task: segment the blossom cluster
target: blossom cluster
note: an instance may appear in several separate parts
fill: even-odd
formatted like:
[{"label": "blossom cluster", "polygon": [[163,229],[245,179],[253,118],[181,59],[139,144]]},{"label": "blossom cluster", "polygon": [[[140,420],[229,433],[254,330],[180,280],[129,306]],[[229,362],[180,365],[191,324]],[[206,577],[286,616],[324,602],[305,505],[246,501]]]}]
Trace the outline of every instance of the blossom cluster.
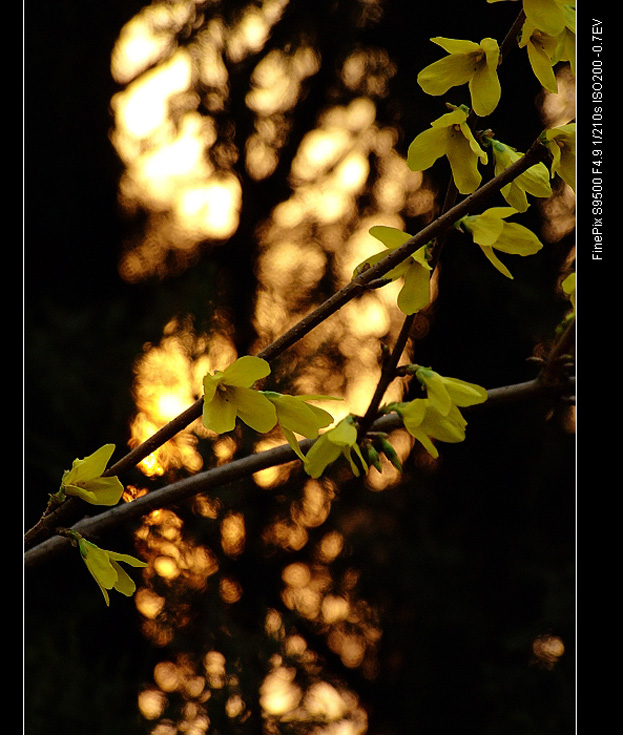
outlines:
[{"label": "blossom cluster", "polygon": [[406,429],[427,451],[434,458],[440,456],[434,440],[450,443],[456,443],[464,440],[467,423],[459,408],[471,406],[485,402],[488,397],[487,391],[479,385],[455,378],[443,376],[429,368],[421,366],[413,366],[415,376],[427,396],[404,402],[394,402],[383,407],[384,413],[395,412],[400,416]]},{"label": "blossom cluster", "polygon": [[312,400],[336,399],[330,396],[314,395],[289,396],[272,391],[255,390],[254,383],[270,375],[270,364],[262,358],[247,355],[239,358],[224,370],[206,375],[203,380],[204,393],[202,421],[205,427],[219,434],[234,430],[237,418],[254,430],[261,433],[269,432],[278,424],[291,447],[300,458],[304,459],[295,433],[310,439],[317,437],[319,429],[333,423],[333,416],[323,409],[308,402]]},{"label": "blossom cluster", "polygon": [[[425,67],[416,78],[424,93],[439,97],[452,88],[468,85],[469,105],[446,103],[447,112],[435,119],[411,141],[407,154],[407,165],[414,171],[427,171],[441,158],[447,159],[454,185],[459,194],[468,195],[474,192],[482,182],[482,168],[492,161],[495,177],[521,160],[525,154],[497,137],[492,130],[475,130],[475,120],[493,114],[503,96],[498,71],[501,60],[500,46],[494,38],[484,38],[478,43],[468,40],[435,37],[430,40],[448,54]],[[512,215],[526,212],[530,205],[530,197],[548,198],[553,194],[552,181],[556,176],[575,191],[575,122],[541,131],[537,141],[549,152],[550,166],[540,161],[526,169],[500,190],[508,207],[493,207],[482,213],[464,217],[454,225],[459,231],[469,234],[494,267],[506,277],[513,278],[509,269],[499,258],[496,252],[525,256],[537,253],[543,247],[538,237],[522,224],[505,221]],[[530,64],[541,84],[552,92],[556,89],[554,67],[560,62],[569,62],[574,73],[575,3],[562,0],[523,0],[524,21],[516,44],[527,49]],[[396,305],[406,314],[412,314],[426,307],[430,300],[430,243],[411,255],[383,276],[388,282],[403,278]],[[375,226],[369,232],[391,251],[405,244],[412,236],[395,228]],[[382,260],[388,252],[380,252],[366,259],[355,268],[353,277]]]}]

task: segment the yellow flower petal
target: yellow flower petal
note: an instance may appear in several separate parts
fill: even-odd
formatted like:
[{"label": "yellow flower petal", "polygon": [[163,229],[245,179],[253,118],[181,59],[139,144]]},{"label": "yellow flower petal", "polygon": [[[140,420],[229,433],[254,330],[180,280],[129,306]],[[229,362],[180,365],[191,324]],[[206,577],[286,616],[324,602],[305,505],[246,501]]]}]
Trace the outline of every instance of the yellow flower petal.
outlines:
[{"label": "yellow flower petal", "polygon": [[277,421],[277,414],[274,406],[261,392],[245,387],[233,387],[228,390],[231,394],[231,402],[234,406],[240,419],[251,428],[260,433],[265,433],[271,430],[275,425]]},{"label": "yellow flower petal", "polygon": [[113,587],[114,589],[128,597],[132,596],[136,589],[136,585],[134,581],[120,565],[115,561],[111,561],[112,566],[117,573],[117,577]]},{"label": "yellow flower petal", "polygon": [[447,143],[446,154],[451,168],[454,181],[458,191],[462,194],[470,194],[479,186],[482,177],[478,170],[478,159],[475,155],[469,141],[460,129],[454,128],[451,132]]},{"label": "yellow flower petal", "polygon": [[107,590],[116,589],[125,595],[130,596],[136,589],[135,583],[121,567],[118,562],[123,562],[136,567],[146,567],[147,563],[128,555],[105,550],[81,537],[76,537],[81,555],[89,571],[96,581],[101,590],[107,605],[110,604]]},{"label": "yellow flower petal", "polygon": [[354,473],[357,477],[360,473],[350,453],[354,450],[361,462],[363,468],[367,471],[367,465],[357,444],[357,432],[351,416],[347,416],[339,422],[336,426],[320,436],[312,446],[305,458],[304,467],[307,474],[314,478],[320,477],[328,465],[335,461],[341,454],[348,460]]},{"label": "yellow flower petal", "polygon": [[397,297],[397,305],[404,314],[409,315],[416,313],[427,306],[430,302],[430,266],[426,268],[414,261],[405,274],[403,285]]},{"label": "yellow flower petal", "polygon": [[432,438],[449,443],[457,443],[465,440],[465,429],[467,423],[462,415],[456,406],[452,406],[448,414],[444,416],[439,413],[433,406],[428,406],[424,419],[421,424],[421,429]]},{"label": "yellow flower petal", "polygon": [[297,439],[294,433],[285,426],[281,426],[284,436],[290,446],[300,459],[305,463],[305,457],[301,449]]},{"label": "yellow flower petal", "polygon": [[85,481],[83,485],[64,485],[64,490],[67,495],[78,497],[91,504],[110,506],[116,505],[119,501],[124,491],[124,487],[117,477],[98,477],[91,480]]},{"label": "yellow flower petal", "polygon": [[424,418],[429,401],[426,399],[415,399],[415,400],[408,402],[396,404],[396,410],[403,420],[405,427],[409,430],[419,427]]},{"label": "yellow flower petal", "polygon": [[482,251],[487,258],[498,271],[510,279],[515,279],[511,273],[507,267],[499,260],[493,251],[494,250],[490,247],[480,245]]},{"label": "yellow flower petal", "polygon": [[112,551],[107,551],[108,556],[113,560],[120,562],[122,562],[134,567],[146,567],[149,565],[145,562],[135,557],[130,555]]},{"label": "yellow flower petal", "polygon": [[474,112],[481,118],[491,114],[496,108],[501,98],[501,88],[497,72],[499,57],[499,48],[497,43],[494,39],[486,38],[480,42],[486,58],[480,62],[469,83],[469,88]]},{"label": "yellow flower petal", "polygon": [[306,403],[303,397],[286,395],[270,392],[263,392],[270,402],[275,406],[277,419],[281,427],[309,438],[315,438],[318,434],[319,429],[329,425],[333,422],[333,417],[322,408]]},{"label": "yellow flower petal", "polygon": [[425,93],[434,96],[444,95],[452,87],[468,83],[474,75],[473,62],[470,54],[461,53],[451,55],[434,62],[420,71],[417,77],[417,82]]},{"label": "yellow flower petal", "polygon": [[213,374],[208,374],[204,376],[203,380],[204,400],[204,404],[212,401],[221,382],[223,373],[221,371],[217,371]]},{"label": "yellow flower petal", "polygon": [[395,228],[387,226],[378,225],[370,228],[369,233],[384,244],[389,250],[394,250],[400,247],[412,237],[411,235]]},{"label": "yellow flower petal", "polygon": [[334,462],[342,454],[342,448],[329,439],[329,432],[319,437],[314,443],[307,454],[304,460],[304,466],[306,473],[313,478],[317,478],[321,476],[328,465]]},{"label": "yellow flower petal", "polygon": [[98,477],[105,471],[107,464],[115,449],[115,444],[106,444],[101,447],[90,455],[82,459],[77,459],[73,461],[71,470],[65,472],[62,479],[63,484],[75,484]]},{"label": "yellow flower petal", "polygon": [[351,470],[356,477],[359,477],[361,473],[360,469],[352,457],[352,452],[354,451],[361,463],[362,468],[365,473],[368,469],[368,465],[358,445],[356,443],[343,449],[342,453],[350,464]]},{"label": "yellow flower petal", "polygon": [[[390,251],[398,248],[410,239],[411,235],[395,228],[384,226],[374,226],[368,231],[371,235],[383,243]],[[365,270],[375,265],[387,256],[387,252],[382,251],[367,258],[356,266],[353,272],[353,278]],[[410,266],[410,261],[407,257],[404,261],[383,275],[383,279],[394,280],[403,276]]]},{"label": "yellow flower petal", "polygon": [[80,539],[79,544],[80,552],[87,568],[99,586],[105,599],[107,605],[110,605],[107,590],[112,588],[117,578],[117,573],[112,566],[108,554],[102,549],[84,539]]},{"label": "yellow flower petal", "polygon": [[542,86],[549,91],[555,94],[558,92],[558,86],[556,76],[553,69],[553,60],[548,51],[547,47],[542,36],[534,34],[531,38],[527,45],[527,50],[529,62],[534,74]]},{"label": "yellow flower petal", "polygon": [[397,404],[396,409],[402,420],[406,430],[418,441],[423,445],[426,450],[435,460],[440,454],[430,439],[428,433],[421,427],[425,417],[427,409],[430,404],[429,399],[416,399],[406,403]]},{"label": "yellow flower petal", "polygon": [[445,94],[452,87],[468,83],[474,111],[480,116],[488,115],[493,111],[499,102],[501,91],[497,73],[499,57],[499,48],[496,39],[488,38],[482,39],[480,44],[464,40],[441,38],[430,39],[446,50],[450,55],[429,65],[420,71],[417,80],[423,91],[434,96]]},{"label": "yellow flower petal", "polygon": [[534,254],[542,249],[543,245],[535,234],[527,228],[517,223],[504,223],[500,235],[493,246],[497,250],[507,253],[525,256]]},{"label": "yellow flower petal", "polygon": [[444,383],[442,376],[429,368],[420,367],[416,372],[416,376],[419,381],[424,384],[430,404],[436,408],[442,414],[447,414],[452,406],[452,400]]},{"label": "yellow flower petal", "polygon": [[503,222],[505,218],[517,212],[513,207],[494,207],[487,210],[482,214],[462,218],[461,223],[472,235],[474,242],[478,244],[485,255],[498,271],[507,277],[513,279],[512,275],[508,269],[493,252],[493,248],[503,252],[525,256],[536,253],[542,248],[542,244],[531,231],[519,224]]},{"label": "yellow flower petal", "polygon": [[464,54],[477,53],[481,50],[481,46],[475,42],[462,39],[454,39],[443,37],[434,37],[429,40],[442,48],[450,54]]},{"label": "yellow flower petal", "polygon": [[528,20],[537,28],[552,36],[556,36],[564,30],[566,22],[566,17],[563,7],[564,3],[559,0],[523,0],[523,10]]},{"label": "yellow flower petal", "polygon": [[[517,177],[509,184],[500,190],[508,204],[519,212],[526,211],[529,205],[526,193],[539,197],[548,198],[552,193],[549,171],[544,163],[538,163],[528,169]],[[495,139],[491,139],[491,148],[493,152],[495,161],[494,174],[498,175],[511,165],[522,158],[524,154],[518,152],[509,146]]]},{"label": "yellow flower petal", "polygon": [[483,163],[487,163],[487,155],[479,146],[466,122],[469,111],[467,107],[461,106],[432,121],[430,129],[421,133],[414,139],[409,147],[407,161],[410,169],[420,171],[429,168],[440,156],[447,155],[460,193],[471,193],[480,183],[481,177],[477,170],[478,159]]},{"label": "yellow flower petal", "polygon": [[63,473],[61,484],[60,497],[64,494],[79,498],[91,504],[110,506],[118,504],[125,488],[117,477],[101,477],[115,448],[115,444],[106,444],[84,459],[75,459],[70,470]]},{"label": "yellow flower petal", "polygon": [[471,233],[474,240],[477,244],[487,246],[493,245],[499,237],[503,228],[503,217],[515,213],[514,208],[507,208],[498,207],[494,208],[490,208],[480,215],[473,215],[464,217],[462,221],[466,229]]},{"label": "yellow flower petal", "polygon": [[430,405],[443,416],[449,415],[452,406],[469,406],[484,402],[488,397],[487,391],[479,385],[451,377],[442,376],[431,369],[419,366],[415,373],[418,380],[425,386]]},{"label": "yellow flower petal", "polygon": [[235,427],[236,418],[237,414],[236,407],[230,399],[227,389],[216,391],[211,400],[204,399],[202,417],[203,423],[206,428],[219,434],[232,431]]},{"label": "yellow flower petal", "polygon": [[485,388],[473,383],[450,377],[443,377],[443,381],[446,389],[452,401],[456,406],[463,407],[471,406],[485,402],[488,398],[488,394]]},{"label": "yellow flower petal", "polygon": [[572,273],[563,280],[561,285],[564,293],[566,294],[570,301],[574,312],[576,307],[576,273]]},{"label": "yellow flower petal", "polygon": [[436,126],[424,131],[416,136],[408,148],[407,161],[409,168],[414,171],[422,171],[428,169],[440,158],[446,154],[446,148],[450,133],[447,127]]},{"label": "yellow flower petal", "polygon": [[[400,277],[404,277],[404,282],[397,299],[398,307],[406,314],[412,314],[428,305],[430,298],[430,292],[429,281],[431,268],[426,258],[427,246],[423,246],[386,274],[384,278],[395,280]],[[412,238],[410,234],[388,226],[374,226],[369,231],[375,238],[379,240],[390,250],[396,249]],[[382,259],[387,253],[381,253],[367,259],[364,263],[374,264]],[[360,272],[363,264],[359,264],[355,270],[355,274]]]},{"label": "yellow flower petal", "polygon": [[268,362],[259,357],[246,355],[238,359],[224,371],[221,378],[222,382],[228,385],[250,388],[254,383],[270,374],[270,366]]},{"label": "yellow flower petal", "polygon": [[351,446],[356,443],[357,435],[357,431],[349,416],[339,422],[334,429],[330,430],[327,435],[331,442],[339,446]]}]

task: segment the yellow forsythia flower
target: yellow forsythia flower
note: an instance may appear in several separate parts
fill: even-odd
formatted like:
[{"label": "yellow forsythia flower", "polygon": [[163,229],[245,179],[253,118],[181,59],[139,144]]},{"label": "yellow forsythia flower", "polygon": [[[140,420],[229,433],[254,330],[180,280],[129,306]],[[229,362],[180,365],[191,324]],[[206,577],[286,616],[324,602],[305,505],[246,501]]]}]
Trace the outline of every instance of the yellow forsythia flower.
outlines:
[{"label": "yellow forsythia flower", "polygon": [[[569,10],[575,11],[575,0],[523,0],[523,10],[526,17],[533,26],[545,32],[550,35],[555,36],[562,32],[568,17]],[[490,3],[499,2],[504,0],[486,0]]]},{"label": "yellow forsythia flower", "polygon": [[299,434],[309,439],[317,438],[319,429],[327,426],[333,422],[333,417],[326,410],[306,402],[310,400],[342,400],[331,396],[311,395],[292,396],[264,390],[263,394],[275,407],[278,422],[288,443],[301,459],[305,460],[295,435]]},{"label": "yellow forsythia flower", "polygon": [[[398,307],[407,315],[413,314],[427,306],[430,301],[430,276],[431,268],[426,259],[427,246],[423,246],[382,277],[392,281],[403,277],[403,285],[397,298]],[[411,235],[395,228],[384,226],[374,226],[369,230],[370,234],[385,245],[387,249],[391,251],[398,248],[410,239]],[[382,251],[362,261],[355,269],[353,275],[360,273],[367,268],[375,265],[388,255],[387,251]]]},{"label": "yellow forsythia flower", "polygon": [[530,65],[537,79],[544,88],[553,93],[558,93],[558,84],[553,68],[557,60],[559,45],[559,38],[548,35],[535,27],[527,20],[523,26],[518,45],[526,48]]},{"label": "yellow forsythia flower", "polygon": [[395,411],[400,416],[407,431],[422,444],[429,454],[434,458],[438,457],[439,453],[432,440],[437,440],[449,443],[458,443],[465,439],[465,428],[467,423],[457,407],[453,404],[445,415],[439,412],[430,398],[421,398],[408,402],[389,404],[385,409]]},{"label": "yellow forsythia flower", "polygon": [[557,174],[561,177],[563,181],[575,191],[575,166],[576,164],[575,123],[570,123],[559,127],[546,130],[541,134],[540,139],[543,144],[548,148],[552,156],[552,160],[551,171],[552,175]]},{"label": "yellow forsythia flower", "polygon": [[69,531],[70,536],[77,544],[82,558],[101,590],[107,605],[110,604],[108,590],[114,589],[127,596],[131,596],[136,591],[136,584],[118,562],[122,562],[135,567],[146,567],[148,564],[130,555],[105,550],[86,540],[79,534]]},{"label": "yellow forsythia flower", "polygon": [[497,251],[524,256],[534,254],[542,248],[542,244],[536,236],[527,228],[516,223],[506,223],[504,219],[518,212],[512,207],[493,207],[478,215],[468,215],[462,218],[457,224],[457,228],[466,230],[472,235],[474,242],[478,244],[485,255],[498,271],[507,277],[513,279],[512,275],[508,269],[497,257],[493,251]]},{"label": "yellow forsythia flower", "polygon": [[60,490],[56,497],[62,500],[64,495],[68,495],[78,497],[91,504],[110,506],[118,504],[125,488],[116,476],[106,477],[101,477],[115,449],[115,444],[106,444],[84,459],[75,459],[70,470],[64,472],[62,477]]},{"label": "yellow forsythia flower", "polygon": [[478,160],[483,164],[487,163],[488,157],[476,140],[467,122],[469,110],[466,106],[460,106],[433,121],[430,128],[419,134],[412,142],[408,150],[408,164],[411,169],[417,171],[425,170],[432,166],[439,157],[447,156],[457,189],[462,194],[469,194],[477,188],[482,178],[478,170]]},{"label": "yellow forsythia flower", "polygon": [[551,36],[557,36],[562,33],[567,25],[569,16],[568,11],[575,8],[575,2],[570,2],[567,0],[523,0],[523,9],[528,21],[536,28]]},{"label": "yellow forsythia flower", "polygon": [[430,404],[434,408],[443,416],[448,416],[453,406],[462,407],[470,406],[485,402],[488,397],[486,389],[476,384],[450,377],[443,376],[429,368],[418,366],[415,375],[418,381],[425,387]]},{"label": "yellow forsythia flower", "polygon": [[[560,61],[569,61],[572,72],[575,76],[575,2],[568,0],[523,0],[523,8],[526,18],[519,37],[519,46],[527,49],[530,64],[539,82],[551,92],[556,93],[558,84],[552,67]],[[501,0],[487,0],[490,4]]]},{"label": "yellow forsythia flower", "polygon": [[354,475],[359,476],[360,470],[353,460],[352,451],[354,451],[359,459],[363,470],[367,472],[368,466],[357,443],[357,430],[350,415],[343,419],[332,429],[321,435],[311,447],[304,461],[304,470],[313,478],[320,477],[328,465],[332,463],[342,455],[347,459]]},{"label": "yellow forsythia flower", "polygon": [[437,37],[430,40],[443,48],[449,55],[427,66],[418,74],[417,81],[425,93],[436,96],[443,95],[452,87],[467,83],[470,91],[472,108],[478,116],[483,117],[492,113],[499,103],[501,92],[497,71],[499,60],[499,49],[497,41],[491,38],[483,38],[479,44],[468,40],[460,40]]},{"label": "yellow forsythia flower", "polygon": [[223,371],[216,371],[213,375],[207,374],[203,379],[204,397],[202,420],[205,427],[220,434],[228,432],[234,429],[237,417],[257,432],[264,433],[275,427],[277,419],[275,407],[265,395],[251,387],[254,383],[270,374],[270,367],[267,361],[254,356],[244,356],[238,359]]},{"label": "yellow forsythia flower", "polygon": [[576,51],[575,16],[575,5],[565,4],[563,8],[565,13],[566,21],[565,27],[562,33],[558,35],[558,45],[555,57],[555,63],[562,61],[569,61],[571,73],[575,76],[576,70],[575,49]]},{"label": "yellow forsythia flower", "polygon": [[[520,212],[527,211],[529,204],[526,194],[547,199],[552,193],[549,171],[544,163],[537,163],[519,175],[510,183],[500,190],[508,204]],[[491,149],[493,153],[495,165],[494,172],[496,176],[518,160],[522,158],[524,154],[495,139],[490,139]]]}]

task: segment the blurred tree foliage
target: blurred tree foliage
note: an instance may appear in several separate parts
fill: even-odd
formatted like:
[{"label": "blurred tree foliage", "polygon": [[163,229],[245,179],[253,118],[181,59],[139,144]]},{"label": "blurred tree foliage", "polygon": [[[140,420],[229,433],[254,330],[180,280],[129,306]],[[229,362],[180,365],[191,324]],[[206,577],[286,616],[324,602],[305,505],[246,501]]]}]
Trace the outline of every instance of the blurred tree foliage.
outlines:
[{"label": "blurred tree foliage", "polygon": [[[468,441],[447,447],[433,470],[416,451],[405,464],[403,481],[380,493],[338,471],[322,485],[329,511],[320,523],[306,527],[305,542],[293,549],[266,543],[267,531],[305,502],[305,478],[295,473],[287,483],[260,493],[252,478],[212,495],[215,515],[200,515],[193,502],[173,510],[184,526],[179,538],[216,550],[219,569],[205,586],[185,587],[153,578],[151,591],[167,600],[159,626],[173,632],[158,644],[146,631],[132,600],[117,600],[106,610],[78,558],[29,573],[25,581],[26,729],[28,735],[87,731],[93,735],[151,732],[155,724],[139,716],[138,693],[151,688],[158,663],[175,660],[206,676],[206,654],[221,654],[225,680],[199,692],[171,687],[160,720],[173,726],[204,707],[210,714],[210,733],[310,733],[327,718],[326,711],[305,722],[275,714],[260,721],[261,685],[279,660],[302,693],[321,681],[356,696],[373,735],[445,733],[557,735],[573,727],[574,553],[574,442],[563,407],[534,403],[488,408],[471,413]],[[354,49],[382,49],[396,70],[376,101],[377,121],[401,131],[396,148],[404,156],[409,142],[438,112],[437,101],[418,93],[416,72],[439,56],[429,37],[479,38],[504,34],[516,15],[516,3],[436,3],[362,0],[291,1],[260,52],[230,67],[231,100],[218,116],[219,134],[242,149],[254,128],[245,100],[257,60],[274,49],[290,49],[303,42],[317,50],[320,69],[305,80],[276,169],[266,182],[254,180],[241,164],[234,166],[244,191],[239,226],[224,248],[206,243],[198,260],[168,276],[127,283],[117,269],[126,243],[142,233],[147,212],[123,213],[117,197],[123,167],[110,140],[110,100],[119,88],[110,75],[110,54],[122,26],[143,7],[143,2],[30,3],[26,11],[25,526],[33,525],[70,462],[109,441],[126,447],[132,412],[133,365],[144,344],[157,342],[170,316],[192,314],[199,328],[210,324],[214,303],[227,308],[240,355],[254,345],[253,314],[257,281],[256,229],[292,189],[288,174],[299,144],[325,107],[348,103],[356,94],[339,82],[338,70]],[[549,341],[566,308],[555,287],[572,243],[566,238],[548,243],[539,255],[513,266],[514,283],[467,256],[462,244],[451,239],[444,254],[439,293],[429,328],[416,345],[417,361],[490,387],[531,379],[536,371],[525,359]],[[536,103],[542,91],[522,62],[504,68],[505,104],[491,119],[521,151],[542,129]],[[358,613],[338,626],[286,603],[287,576],[308,570],[324,595],[347,600]],[[195,16],[176,31],[175,45],[188,45],[213,13],[232,24],[249,2],[198,2]],[[221,538],[223,518],[244,516],[245,548],[226,554]],[[561,638],[566,650],[554,666],[534,655],[534,641],[547,634]],[[366,646],[352,660],[330,635],[347,634]],[[315,298],[324,298],[336,287],[328,271]],[[430,172],[431,187],[444,188],[444,170]],[[120,545],[131,542],[131,529],[117,533]],[[325,551],[334,539],[343,540],[338,554]],[[424,222],[414,216],[405,229],[414,232]],[[536,206],[529,216],[538,231],[541,216]]]}]

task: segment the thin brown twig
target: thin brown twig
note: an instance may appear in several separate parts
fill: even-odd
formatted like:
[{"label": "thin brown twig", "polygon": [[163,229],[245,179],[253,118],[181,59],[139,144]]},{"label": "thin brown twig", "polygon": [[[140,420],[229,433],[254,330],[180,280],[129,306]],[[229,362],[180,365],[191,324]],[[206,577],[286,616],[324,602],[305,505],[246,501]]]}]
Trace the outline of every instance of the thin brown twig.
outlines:
[{"label": "thin brown twig", "polygon": [[397,366],[406,346],[416,315],[415,314],[406,316],[392,352],[382,366],[381,375],[367,410],[363,417],[358,423],[358,439],[363,438],[376,418],[380,404],[391,382],[395,379]]}]

